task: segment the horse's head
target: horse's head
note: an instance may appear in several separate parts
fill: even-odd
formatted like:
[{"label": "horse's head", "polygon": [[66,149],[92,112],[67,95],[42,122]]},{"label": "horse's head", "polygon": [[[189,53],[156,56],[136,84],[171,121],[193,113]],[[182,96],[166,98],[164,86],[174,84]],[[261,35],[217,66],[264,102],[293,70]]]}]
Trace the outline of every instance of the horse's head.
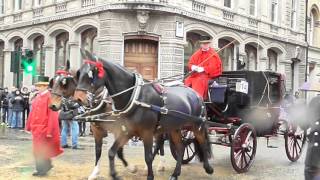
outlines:
[{"label": "horse's head", "polygon": [[53,86],[51,92],[51,97],[50,101],[49,106],[52,110],[57,111],[61,108],[62,100],[64,98],[68,98],[74,95],[75,90],[77,85],[76,80],[67,69],[65,70],[60,70],[56,72],[56,76],[53,80]]},{"label": "horse's head", "polygon": [[88,94],[95,94],[97,90],[105,85],[105,73],[106,75],[103,65],[103,63],[96,58],[87,51],[85,51],[81,50],[82,58],[84,59],[84,63],[78,71],[77,70],[76,78],[78,82],[74,96],[74,99],[81,103],[82,105],[87,106],[89,105],[88,98]]}]

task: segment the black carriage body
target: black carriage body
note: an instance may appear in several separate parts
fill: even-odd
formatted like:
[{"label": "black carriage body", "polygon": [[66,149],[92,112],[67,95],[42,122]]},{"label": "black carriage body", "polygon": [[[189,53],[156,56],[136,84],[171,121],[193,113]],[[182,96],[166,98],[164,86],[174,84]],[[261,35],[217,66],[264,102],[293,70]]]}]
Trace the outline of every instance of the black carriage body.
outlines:
[{"label": "black carriage body", "polygon": [[[213,80],[219,84],[219,88],[210,85],[209,90],[209,94],[213,102],[213,106],[217,106],[222,111],[228,104],[228,107],[225,112],[221,113],[220,119],[216,117],[213,119],[220,121],[225,121],[231,117],[239,118],[242,120],[237,124],[239,125],[243,123],[249,123],[253,125],[256,130],[258,136],[272,135],[273,134],[278,121],[279,111],[279,107],[282,100],[285,88],[284,85],[284,81],[281,74],[273,72],[263,71],[226,71],[217,79]],[[248,92],[244,93],[236,91],[236,84],[241,81],[246,81],[248,84]],[[216,116],[217,112],[212,112],[212,108],[208,108],[208,114],[212,116]],[[217,96],[214,95],[218,93],[220,97],[217,103]],[[225,96],[221,98],[221,94]],[[223,98],[223,103],[220,102]],[[223,87],[226,87],[224,91]]]}]

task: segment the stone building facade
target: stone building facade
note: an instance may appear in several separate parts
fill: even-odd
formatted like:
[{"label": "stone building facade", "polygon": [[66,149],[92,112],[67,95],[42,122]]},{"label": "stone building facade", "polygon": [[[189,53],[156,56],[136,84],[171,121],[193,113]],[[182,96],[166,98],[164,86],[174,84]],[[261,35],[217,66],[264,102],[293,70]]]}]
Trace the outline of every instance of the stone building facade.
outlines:
[{"label": "stone building facade", "polygon": [[[307,29],[308,43],[309,46],[308,51],[308,81],[313,84],[318,83],[320,82],[320,12],[319,10],[320,6],[320,2],[316,0],[309,0],[308,3],[308,31]],[[309,100],[313,97],[319,93],[317,92],[309,92],[308,100]]]},{"label": "stone building facade", "polygon": [[82,62],[80,56],[79,47],[84,48],[106,59],[120,63],[130,69],[138,71],[148,79],[160,78],[184,72],[189,57],[199,46],[198,40],[200,35],[209,35],[214,39],[212,46],[218,50],[231,42],[234,43],[218,52],[222,58],[224,70],[267,70],[280,72],[286,75],[287,90],[296,90],[304,82],[306,69],[305,56],[306,43],[305,38],[305,2],[296,0],[246,0],[242,1],[230,0],[94,0],[12,0],[0,0],[0,82],[2,86],[27,85],[32,85],[32,76],[21,73],[12,73],[10,68],[16,59],[15,52],[19,52],[25,49],[32,49],[36,57],[38,66],[38,74],[42,74],[52,77],[57,69],[63,68],[66,60],[70,60],[73,69],[79,68]]}]

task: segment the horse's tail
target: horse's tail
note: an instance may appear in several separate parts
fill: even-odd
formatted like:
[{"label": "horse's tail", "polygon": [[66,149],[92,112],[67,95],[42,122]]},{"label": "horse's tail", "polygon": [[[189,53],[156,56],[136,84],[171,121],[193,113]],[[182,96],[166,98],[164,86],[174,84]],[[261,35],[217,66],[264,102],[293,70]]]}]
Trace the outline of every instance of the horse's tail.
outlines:
[{"label": "horse's tail", "polygon": [[[211,145],[209,140],[209,136],[207,128],[205,123],[204,122],[201,126],[201,131],[205,131],[204,132],[205,145],[204,143],[203,146],[205,151],[203,152],[207,153],[207,157],[210,158],[211,158],[212,154]],[[201,163],[204,159],[204,155],[201,147],[201,144],[195,139],[194,143],[195,149],[199,158],[199,159]]]}]

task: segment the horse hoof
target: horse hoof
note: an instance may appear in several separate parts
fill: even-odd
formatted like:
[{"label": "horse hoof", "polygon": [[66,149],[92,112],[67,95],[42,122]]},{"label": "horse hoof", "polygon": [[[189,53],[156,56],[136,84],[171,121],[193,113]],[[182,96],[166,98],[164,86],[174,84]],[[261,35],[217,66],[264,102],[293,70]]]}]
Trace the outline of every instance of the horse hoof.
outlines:
[{"label": "horse hoof", "polygon": [[206,173],[209,174],[213,174],[214,173],[214,169],[210,166],[209,166],[205,168]]},{"label": "horse hoof", "polygon": [[134,174],[138,171],[137,166],[133,165],[135,166],[130,166],[130,164],[127,168],[128,172],[129,172]]},{"label": "horse hoof", "polygon": [[96,176],[90,176],[89,175],[88,180],[97,180],[98,177]]},{"label": "horse hoof", "polygon": [[157,171],[161,172],[165,171],[165,166],[158,166]]},{"label": "horse hoof", "polygon": [[149,176],[148,175],[147,180],[154,180],[154,177],[153,176]]},{"label": "horse hoof", "polygon": [[178,177],[172,176],[170,176],[169,180],[178,180]]},{"label": "horse hoof", "polygon": [[117,176],[116,176],[111,179],[116,180],[121,180],[123,179]]}]

